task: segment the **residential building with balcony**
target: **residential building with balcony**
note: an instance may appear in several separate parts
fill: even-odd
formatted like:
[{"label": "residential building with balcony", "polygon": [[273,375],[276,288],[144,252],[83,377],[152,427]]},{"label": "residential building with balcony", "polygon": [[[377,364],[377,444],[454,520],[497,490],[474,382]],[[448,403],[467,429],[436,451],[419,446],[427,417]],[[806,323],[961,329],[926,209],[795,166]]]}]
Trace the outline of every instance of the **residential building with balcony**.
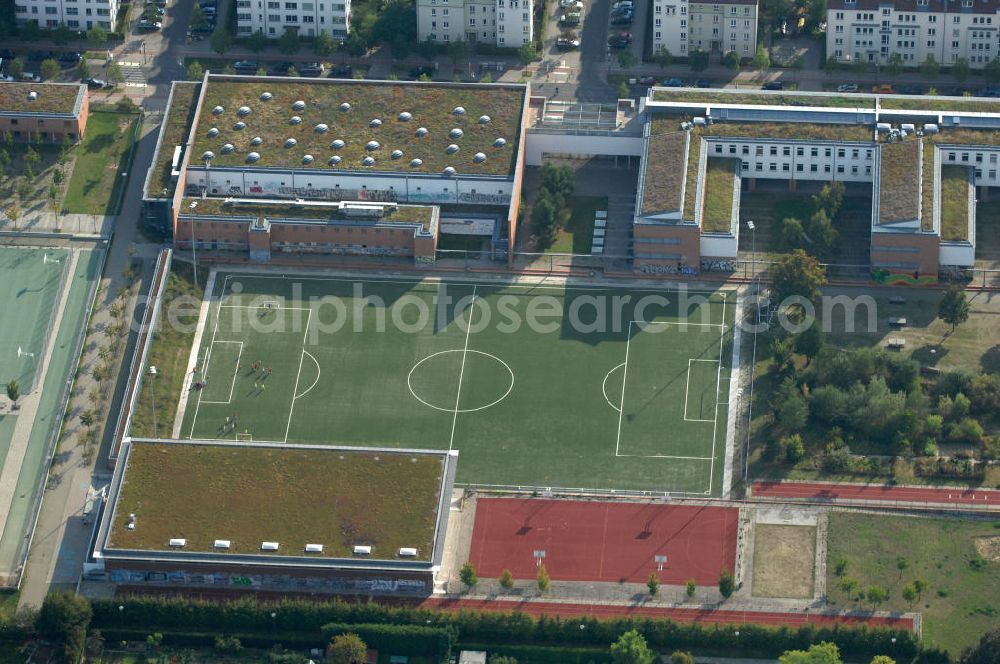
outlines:
[{"label": "residential building with balcony", "polygon": [[118,0],[16,0],[14,7],[16,20],[21,23],[34,22],[40,27],[50,29],[63,25],[74,30],[85,31],[95,27],[100,27],[107,31],[113,30],[117,19],[120,4]]},{"label": "residential building with balcony", "polygon": [[489,44],[501,47],[517,48],[532,41],[533,21],[533,4],[531,0],[416,0],[418,37],[421,41],[428,40],[439,43],[450,43],[458,41]]},{"label": "residential building with balcony", "polygon": [[654,0],[652,11],[653,53],[664,49],[676,56],[687,57],[690,53],[698,51],[722,54],[735,51],[741,58],[751,58],[756,51],[759,7],[757,0],[728,0],[724,2],[690,2],[686,0]]},{"label": "residential building with balcony", "polygon": [[321,33],[326,33],[339,40],[346,39],[350,26],[351,0],[313,0],[309,1],[295,0],[236,0],[237,22],[237,31],[240,36],[248,36],[259,31],[269,38],[278,38],[289,30],[295,30],[300,36],[313,37]]}]

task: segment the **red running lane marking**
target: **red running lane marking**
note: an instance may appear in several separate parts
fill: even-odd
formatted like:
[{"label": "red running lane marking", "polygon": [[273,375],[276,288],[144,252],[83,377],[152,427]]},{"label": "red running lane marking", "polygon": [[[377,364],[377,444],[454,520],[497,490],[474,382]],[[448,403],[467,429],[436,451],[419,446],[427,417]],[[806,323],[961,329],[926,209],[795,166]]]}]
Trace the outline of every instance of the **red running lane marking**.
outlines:
[{"label": "red running lane marking", "polygon": [[764,497],[834,500],[862,500],[956,504],[1000,505],[1000,491],[985,489],[921,487],[907,487],[867,484],[786,482],[755,481],[753,485],[753,495]]}]

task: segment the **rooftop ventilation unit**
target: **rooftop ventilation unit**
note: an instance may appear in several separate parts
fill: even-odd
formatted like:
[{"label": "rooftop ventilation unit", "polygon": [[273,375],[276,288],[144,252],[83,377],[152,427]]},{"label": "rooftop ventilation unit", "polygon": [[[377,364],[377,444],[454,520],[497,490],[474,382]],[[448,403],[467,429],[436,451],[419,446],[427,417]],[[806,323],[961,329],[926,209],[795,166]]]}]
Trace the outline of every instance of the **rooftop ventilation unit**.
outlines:
[{"label": "rooftop ventilation unit", "polygon": [[427,135],[428,134],[428,130],[427,129],[423,127],[419,127],[415,132],[415,136],[418,137],[423,137]]},{"label": "rooftop ventilation unit", "polygon": [[399,549],[398,555],[401,557],[416,557],[418,553],[416,548],[403,547]]},{"label": "rooftop ventilation unit", "polygon": [[502,138],[503,137],[499,137],[495,140],[494,145],[495,147],[500,148],[505,147],[507,142],[506,139]]},{"label": "rooftop ventilation unit", "polygon": [[681,123],[680,127],[682,131],[686,131],[691,130],[693,126],[691,122],[686,122],[686,121]]},{"label": "rooftop ventilation unit", "polygon": [[292,116],[288,122],[292,125],[298,125],[302,123],[302,118],[298,116]]},{"label": "rooftop ventilation unit", "polygon": [[707,126],[707,121],[705,117],[693,117],[692,122],[693,126]]},{"label": "rooftop ventilation unit", "polygon": [[457,116],[461,116],[466,114],[466,110],[465,108],[461,106],[457,106],[452,110],[452,114]]},{"label": "rooftop ventilation unit", "polygon": [[908,134],[913,134],[916,130],[914,124],[909,123],[901,124],[900,129]]},{"label": "rooftop ventilation unit", "polygon": [[415,158],[410,161],[410,166],[414,168],[420,167],[423,163],[421,159],[417,158]]},{"label": "rooftop ventilation unit", "polygon": [[183,548],[186,544],[186,538],[171,538],[169,541],[169,546],[176,548]]},{"label": "rooftop ventilation unit", "polygon": [[331,150],[332,149],[338,150],[343,148],[346,144],[344,140],[340,139],[336,139],[330,143]]},{"label": "rooftop ventilation unit", "polygon": [[233,153],[235,149],[234,145],[230,143],[227,143],[222,146],[221,150],[223,154],[228,154]]},{"label": "rooftop ventilation unit", "polygon": [[376,118],[370,121],[369,126],[372,128],[377,128],[381,126],[382,125],[382,121],[380,119]]},{"label": "rooftop ventilation unit", "polygon": [[371,151],[377,150],[380,148],[380,144],[376,141],[372,140],[366,144],[366,150]]},{"label": "rooftop ventilation unit", "polygon": [[365,545],[358,545],[353,547],[353,551],[354,555],[361,555],[366,556],[371,554],[372,547]]},{"label": "rooftop ventilation unit", "polygon": [[285,142],[285,147],[287,148],[291,148],[297,145],[297,140],[294,138],[288,138]]},{"label": "rooftop ventilation unit", "polygon": [[404,122],[409,122],[412,118],[412,113],[404,111],[400,113],[398,117],[399,121]]},{"label": "rooftop ventilation unit", "polygon": [[335,166],[339,164],[342,160],[342,159],[339,155],[334,155],[328,160],[328,164],[332,166]]},{"label": "rooftop ventilation unit", "polygon": [[939,128],[937,124],[923,124],[923,132],[926,134],[935,134],[940,132]]},{"label": "rooftop ventilation unit", "polygon": [[224,108],[221,106],[216,106],[211,110],[212,114],[217,116],[222,114],[224,112]]},{"label": "rooftop ventilation unit", "polygon": [[491,119],[489,115],[481,115],[478,119],[479,124],[487,124],[491,122]]},{"label": "rooftop ventilation unit", "polygon": [[279,542],[273,542],[263,541],[260,547],[261,551],[277,551],[279,548]]},{"label": "rooftop ventilation unit", "polygon": [[370,156],[366,156],[362,161],[363,166],[372,166],[376,163],[374,158]]},{"label": "rooftop ventilation unit", "polygon": [[459,151],[459,147],[455,144],[451,144],[447,146],[446,151],[449,154],[454,154],[458,152]]},{"label": "rooftop ventilation unit", "polygon": [[453,139],[461,138],[464,134],[462,129],[456,127],[449,132],[449,136]]},{"label": "rooftop ventilation unit", "polygon": [[268,92],[263,92],[260,96],[260,100],[263,101],[270,101],[273,97],[272,93]]},{"label": "rooftop ventilation unit", "polygon": [[28,95],[28,99],[29,101],[33,101],[37,100],[39,95],[36,91],[29,91]]},{"label": "rooftop ventilation unit", "polygon": [[255,137],[251,139],[251,145],[255,146],[259,146],[263,143],[263,139],[259,136],[255,136]]},{"label": "rooftop ventilation unit", "polygon": [[234,130],[241,131],[246,128],[247,125],[244,122],[240,121],[234,124]]},{"label": "rooftop ventilation unit", "polygon": [[345,102],[341,104],[340,104],[339,108],[342,112],[346,112],[350,111],[351,107],[350,103]]},{"label": "rooftop ventilation unit", "polygon": [[446,166],[442,171],[444,175],[450,176],[454,176],[456,173],[456,169],[450,166]]},{"label": "rooftop ventilation unit", "polygon": [[876,132],[891,132],[891,125],[888,123],[880,123],[882,122],[876,124]]},{"label": "rooftop ventilation unit", "polygon": [[260,154],[257,152],[249,152],[246,158],[247,163],[254,163],[260,160]]},{"label": "rooftop ventilation unit", "polygon": [[323,123],[319,123],[314,128],[317,133],[324,134],[329,131],[329,126]]},{"label": "rooftop ventilation unit", "polygon": [[213,152],[211,151],[205,151],[202,156],[202,160],[208,162],[206,161],[211,161],[215,156]]},{"label": "rooftop ventilation unit", "polygon": [[307,154],[303,156],[302,163],[307,165],[313,163],[314,159],[313,155]]},{"label": "rooftop ventilation unit", "polygon": [[323,544],[306,544],[305,549],[305,553],[323,553]]},{"label": "rooftop ventilation unit", "polygon": [[226,540],[218,539],[214,541],[213,546],[216,549],[227,550],[231,548],[231,540]]},{"label": "rooftop ventilation unit", "polygon": [[472,159],[476,163],[481,163],[485,162],[487,158],[486,154],[481,152],[477,152]]},{"label": "rooftop ventilation unit", "polygon": [[391,156],[392,159],[400,159],[403,155],[403,151],[398,149],[392,151]]},{"label": "rooftop ventilation unit", "polygon": [[208,138],[214,138],[218,136],[219,134],[219,129],[215,127],[213,127],[208,130],[207,134]]},{"label": "rooftop ventilation unit", "polygon": [[251,114],[251,109],[247,106],[241,106],[237,112],[239,117],[245,117]]},{"label": "rooftop ventilation unit", "polygon": [[301,111],[305,109],[306,105],[304,101],[299,100],[292,103],[292,109],[296,111]]}]

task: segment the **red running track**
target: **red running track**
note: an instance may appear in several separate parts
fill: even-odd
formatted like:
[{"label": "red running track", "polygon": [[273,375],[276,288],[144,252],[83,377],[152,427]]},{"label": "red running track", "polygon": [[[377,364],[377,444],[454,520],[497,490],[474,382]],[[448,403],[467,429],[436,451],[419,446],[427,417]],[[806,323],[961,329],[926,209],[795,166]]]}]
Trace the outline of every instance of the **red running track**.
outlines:
[{"label": "red running track", "polygon": [[865,500],[895,502],[911,502],[982,506],[989,505],[1000,507],[1000,491],[985,489],[947,488],[878,485],[872,484],[781,482],[755,481],[752,492],[754,497],[764,497],[821,500]]},{"label": "red running track", "polygon": [[477,503],[470,559],[481,577],[497,578],[506,567],[518,579],[533,579],[536,575],[535,551],[544,549],[546,569],[552,579],[565,581],[622,582],[645,583],[656,566],[653,556],[666,555],[669,561],[659,576],[664,584],[682,585],[692,578],[699,585],[716,585],[722,569],[734,571],[739,513],[737,508],[683,505],[503,498],[480,498]]},{"label": "red running track", "polygon": [[554,602],[431,598],[424,601],[420,606],[427,609],[458,611],[489,611],[502,612],[517,611],[534,616],[546,615],[572,618],[587,617],[610,619],[622,617],[646,617],[672,620],[681,623],[699,622],[709,624],[757,624],[773,626],[787,625],[793,627],[809,623],[820,626],[827,626],[836,624],[853,625],[865,624],[871,627],[886,627],[914,631],[913,617],[824,614],[797,612],[772,612],[690,608],[675,608],[622,605],[573,604]]}]

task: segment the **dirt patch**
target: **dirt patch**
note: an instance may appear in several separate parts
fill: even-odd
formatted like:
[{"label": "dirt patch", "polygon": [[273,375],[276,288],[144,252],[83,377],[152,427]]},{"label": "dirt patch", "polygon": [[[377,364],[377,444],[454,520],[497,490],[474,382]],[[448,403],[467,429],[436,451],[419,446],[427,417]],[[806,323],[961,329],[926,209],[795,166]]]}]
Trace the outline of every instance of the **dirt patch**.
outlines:
[{"label": "dirt patch", "polygon": [[994,536],[992,537],[979,537],[974,539],[975,548],[981,557],[987,560],[995,562],[1000,561],[1000,536]]},{"label": "dirt patch", "polygon": [[816,545],[816,528],[812,526],[801,526],[756,524],[754,538],[753,577],[752,595],[756,597],[811,599],[814,593]]}]

